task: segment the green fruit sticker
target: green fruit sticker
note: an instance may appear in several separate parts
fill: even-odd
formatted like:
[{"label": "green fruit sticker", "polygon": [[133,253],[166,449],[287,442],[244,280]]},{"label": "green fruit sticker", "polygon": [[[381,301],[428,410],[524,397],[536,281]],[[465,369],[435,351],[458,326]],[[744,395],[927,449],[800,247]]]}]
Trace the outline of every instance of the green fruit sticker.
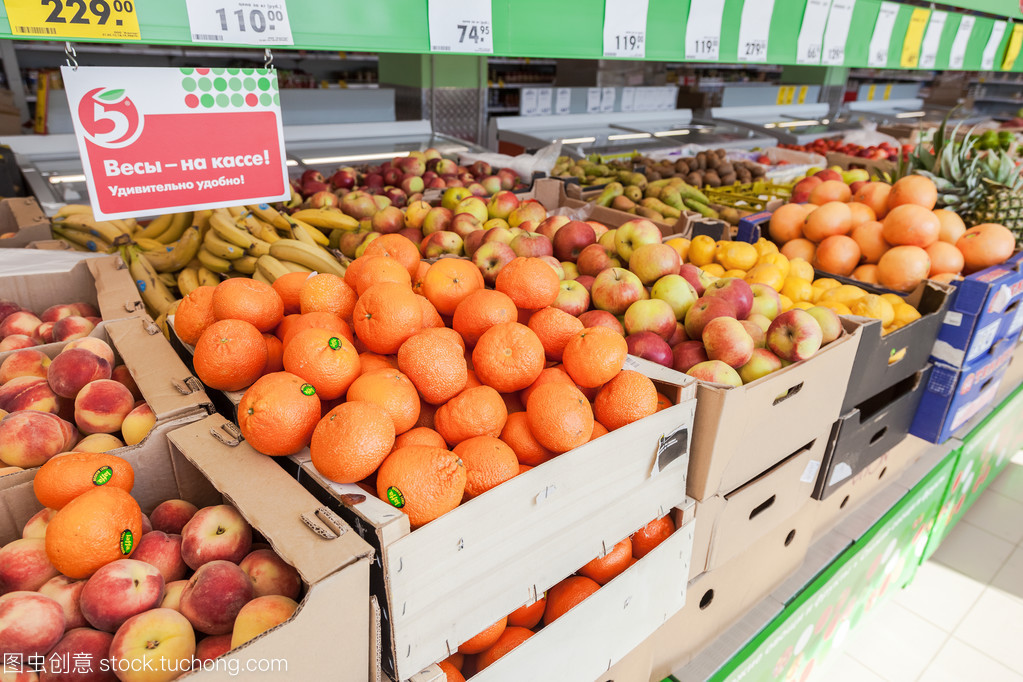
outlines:
[{"label": "green fruit sticker", "polygon": [[127,556],[132,552],[133,546],[133,534],[130,529],[126,529],[121,533],[120,540],[120,550],[123,555]]},{"label": "green fruit sticker", "polygon": [[336,337],[331,337],[328,342],[328,346],[333,350],[338,350],[342,345],[340,340]]},{"label": "green fruit sticker", "polygon": [[405,498],[399,489],[393,486],[392,486],[387,489],[386,493],[388,502],[397,508],[403,508],[405,504]]},{"label": "green fruit sticker", "polygon": [[307,396],[313,396],[316,392],[314,387],[310,384],[303,384],[300,389],[303,394]]},{"label": "green fruit sticker", "polygon": [[112,479],[113,471],[111,467],[107,466],[101,466],[94,474],[92,481],[94,485],[101,486],[107,483]]}]

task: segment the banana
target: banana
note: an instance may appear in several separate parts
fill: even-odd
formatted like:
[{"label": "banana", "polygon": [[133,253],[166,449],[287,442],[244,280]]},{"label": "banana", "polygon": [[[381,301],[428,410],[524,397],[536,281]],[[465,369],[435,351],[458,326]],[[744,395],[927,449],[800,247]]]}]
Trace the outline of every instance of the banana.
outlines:
[{"label": "banana", "polygon": [[111,244],[100,237],[88,234],[89,233],[73,230],[66,230],[55,225],[52,225],[52,232],[64,240],[76,245],[83,247],[87,250],[93,252],[105,252],[111,248]]},{"label": "banana", "polygon": [[[231,267],[231,261],[226,259],[221,258],[211,253],[203,246],[199,251],[197,256],[203,267],[213,273],[225,273],[229,271]],[[200,270],[200,281],[202,284],[202,270]]]},{"label": "banana", "polygon": [[257,258],[256,263],[256,270],[263,276],[271,282],[271,283],[280,277],[291,272],[282,262],[270,255],[265,255]]},{"label": "banana", "polygon": [[257,259],[255,256],[247,255],[233,261],[232,262],[232,269],[236,272],[251,275],[255,273]]},{"label": "banana", "polygon": [[255,219],[256,227],[249,232],[252,232],[253,236],[268,243],[272,243],[277,241],[281,238],[273,226],[260,219]]},{"label": "banana", "polygon": [[228,207],[227,210],[230,215],[234,218],[240,217],[245,213],[247,209],[242,206],[235,206],[233,207]]},{"label": "banana", "polygon": [[78,214],[59,224],[65,230],[80,232],[99,237],[112,244],[124,233],[111,223],[107,221],[95,221],[91,218],[87,217],[83,214]]},{"label": "banana", "polygon": [[310,268],[318,272],[328,272],[343,277],[345,270],[337,260],[327,251],[319,247],[310,245],[297,240],[283,239],[271,245],[269,254],[282,261],[291,261]]},{"label": "banana", "polygon": [[313,245],[317,245],[323,247],[329,246],[330,240],[318,229],[302,222],[295,220],[292,224],[292,233],[297,240]]},{"label": "banana", "polygon": [[165,311],[157,317],[154,321],[154,323],[161,331],[164,336],[170,341],[170,332],[168,324],[168,315]]},{"label": "banana", "polygon": [[191,226],[193,214],[192,212],[175,213],[171,224],[168,229],[156,237],[155,239],[166,244],[178,240],[187,228]]},{"label": "banana", "polygon": [[215,286],[220,283],[221,279],[212,271],[200,263],[197,269],[198,279],[200,286]]},{"label": "banana", "polygon": [[158,273],[158,278],[170,291],[172,288],[176,288],[176,278],[174,273]]},{"label": "banana", "polygon": [[131,236],[137,226],[137,222],[135,218],[112,220],[110,222],[112,223],[125,234]]},{"label": "banana", "polygon": [[245,250],[220,238],[217,234],[211,231],[205,237],[203,241],[204,248],[214,255],[227,260],[234,260],[243,257],[245,255]]},{"label": "banana", "polygon": [[186,296],[200,286],[197,269],[193,267],[187,267],[177,272],[176,282],[179,292],[182,296]]},{"label": "banana", "polygon": [[192,222],[192,226],[202,229],[206,227],[209,223],[210,218],[214,211],[210,209],[204,209],[194,212]]},{"label": "banana", "polygon": [[186,267],[191,260],[196,257],[202,243],[198,228],[190,227],[174,245],[166,245],[162,251],[147,251],[146,256],[155,269],[159,272],[176,272]]},{"label": "banana", "polygon": [[171,224],[175,214],[165,214],[151,220],[149,224],[138,229],[133,235],[137,238],[155,239],[160,235],[167,231]]},{"label": "banana", "polygon": [[213,214],[209,221],[212,231],[223,240],[242,249],[247,249],[253,245],[253,238],[249,233],[238,226],[234,221],[230,221],[226,219],[220,214]]},{"label": "banana", "polygon": [[253,245],[245,250],[248,255],[257,257],[269,254],[270,243],[258,238],[254,238]]},{"label": "banana", "polygon": [[141,238],[137,237],[133,239],[134,243],[145,251],[163,251],[167,250],[169,245],[164,244],[153,239]]},{"label": "banana", "polygon": [[347,231],[356,231],[359,227],[359,221],[338,210],[332,209],[302,209],[291,216],[292,220],[301,221],[318,228],[327,229],[339,229]]},{"label": "banana", "polygon": [[256,205],[247,205],[246,208],[259,218],[275,228],[284,231],[288,229],[289,225],[286,219],[274,208],[265,203]]},{"label": "banana", "polygon": [[272,285],[272,281],[265,277],[262,273],[257,270],[257,271],[252,274],[251,278],[257,281],[263,282],[263,283]]},{"label": "banana", "polygon": [[279,262],[281,262],[283,266],[291,272],[305,272],[309,273],[313,272],[313,269],[291,261],[283,260]]},{"label": "banana", "polygon": [[92,214],[92,209],[90,205],[78,204],[66,204],[59,209],[53,217],[53,221],[59,221],[73,214],[88,214],[91,218]]},{"label": "banana", "polygon": [[165,312],[175,299],[161,280],[144,254],[136,249],[130,248],[126,250],[128,255],[129,270],[144,301],[156,317]]}]

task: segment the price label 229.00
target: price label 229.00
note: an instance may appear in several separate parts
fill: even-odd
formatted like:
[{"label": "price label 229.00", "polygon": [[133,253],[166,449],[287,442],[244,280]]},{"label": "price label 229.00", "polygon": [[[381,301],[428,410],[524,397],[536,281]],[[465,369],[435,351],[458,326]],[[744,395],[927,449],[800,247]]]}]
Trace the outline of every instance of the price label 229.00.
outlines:
[{"label": "price label 229.00", "polygon": [[474,0],[428,0],[428,11],[430,49],[434,52],[493,53],[492,11],[490,2],[481,2]]},{"label": "price label 229.00", "polygon": [[141,40],[134,2],[130,0],[3,0],[13,35],[53,38],[92,38],[126,40]]},{"label": "price label 229.00", "polygon": [[229,43],[270,46],[294,44],[287,8],[284,0],[186,0],[191,35],[193,42],[210,43]]}]

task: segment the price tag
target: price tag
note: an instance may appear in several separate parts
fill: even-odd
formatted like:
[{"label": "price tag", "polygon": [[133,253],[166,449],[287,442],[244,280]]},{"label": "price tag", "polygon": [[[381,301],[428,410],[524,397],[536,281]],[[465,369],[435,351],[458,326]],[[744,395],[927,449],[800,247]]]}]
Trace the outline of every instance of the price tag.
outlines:
[{"label": "price tag", "polygon": [[767,58],[767,52],[770,27],[774,4],[774,0],[746,0],[743,7],[740,26],[738,48],[738,58],[740,62],[765,62]]},{"label": "price tag", "polygon": [[558,88],[556,96],[555,113],[559,115],[562,115],[570,113],[571,107],[571,90],[568,88]]},{"label": "price tag", "polygon": [[633,87],[624,87],[622,90],[621,111],[635,111],[635,103],[636,89]]},{"label": "price tag", "polygon": [[808,86],[803,85],[799,88],[797,100],[797,104],[804,104],[806,100],[806,97],[808,93]]},{"label": "price tag", "polygon": [[875,96],[876,84],[871,84],[868,88],[866,99],[868,101],[873,101]]},{"label": "price tag", "polygon": [[645,55],[646,32],[648,8],[648,0],[605,0],[603,34],[603,56],[636,59],[643,59]]},{"label": "price tag", "polygon": [[541,88],[537,90],[537,102],[539,115],[550,115],[552,112],[552,108],[553,88]]},{"label": "price tag", "polygon": [[868,58],[868,66],[878,68],[887,66],[890,45],[895,22],[900,6],[894,2],[882,2],[870,43]]},{"label": "price tag", "polygon": [[982,70],[993,70],[996,54],[1003,38],[1007,27],[1007,22],[1001,21],[996,21],[993,26],[992,31],[982,57]]},{"label": "price tag", "polygon": [[18,35],[59,39],[91,38],[121,40],[140,40],[141,36],[135,9],[136,0],[94,0],[90,2],[82,0],[3,0],[12,35]]},{"label": "price tag", "polygon": [[614,108],[616,96],[616,92],[614,87],[604,87],[602,91],[600,103],[600,112],[610,112],[614,111]]},{"label": "price tag", "polygon": [[431,51],[441,52],[493,53],[492,14],[491,2],[475,0],[428,0],[429,31]]},{"label": "price tag", "polygon": [[192,41],[199,43],[230,43],[256,45],[290,45],[294,44],[285,0],[186,0],[186,4]]},{"label": "price tag", "polygon": [[921,49],[920,58],[920,68],[927,69],[934,69],[938,52],[940,46],[941,38],[948,16],[948,12],[934,11],[931,15]]},{"label": "price tag", "polygon": [[602,92],[601,88],[588,88],[587,93],[587,113],[597,113],[601,111]]},{"label": "price tag", "polygon": [[538,104],[538,91],[534,88],[523,88],[521,92],[520,115],[525,116],[535,116],[539,113]]},{"label": "price tag", "polygon": [[971,15],[963,15],[956,33],[950,53],[949,68],[955,70],[963,68],[965,57],[972,31],[975,25],[975,17]]},{"label": "price tag", "polygon": [[805,10],[797,41],[797,64],[819,64],[822,56],[823,36],[832,0],[808,0]]},{"label": "price tag", "polygon": [[1004,70],[1011,70],[1023,46],[1023,24],[1014,24],[1001,69]]},{"label": "price tag", "polygon": [[717,61],[719,57],[721,28],[724,0],[705,0],[691,5],[687,23],[685,37],[685,60]]},{"label": "price tag", "polygon": [[920,49],[930,14],[930,9],[914,8],[910,18],[910,22],[904,40],[900,62],[900,66],[904,68],[915,68],[919,65]]},{"label": "price tag", "polygon": [[664,90],[665,96],[665,109],[670,110],[675,110],[677,106],[678,96],[678,86],[665,86]]},{"label": "price tag", "polygon": [[885,86],[885,88],[883,96],[883,100],[887,101],[890,100],[891,93],[893,85],[890,83]]},{"label": "price tag", "polygon": [[780,86],[776,102],[779,105],[789,105],[793,103],[795,96],[796,86]]},{"label": "price tag", "polygon": [[855,0],[833,0],[824,36],[822,63],[826,65],[843,65],[845,58],[845,48],[851,23],[851,19],[855,8]]}]

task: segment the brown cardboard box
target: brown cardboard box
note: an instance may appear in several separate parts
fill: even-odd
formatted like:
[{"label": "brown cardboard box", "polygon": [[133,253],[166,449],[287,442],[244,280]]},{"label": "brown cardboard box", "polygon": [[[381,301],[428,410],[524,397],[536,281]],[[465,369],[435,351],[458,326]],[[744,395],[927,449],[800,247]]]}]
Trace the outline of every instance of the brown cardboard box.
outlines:
[{"label": "brown cardboard box", "polygon": [[793,454],[806,448],[818,449],[822,453],[827,444],[828,434],[821,426],[830,427],[838,418],[860,338],[860,323],[851,318],[842,318],[846,334],[820,350],[811,359],[791,365],[740,388],[700,382],[686,494],[699,501],[735,490]]},{"label": "brown cardboard box", "polygon": [[44,240],[32,241],[24,247],[28,249],[47,250],[68,251],[72,250],[68,242],[61,240],[46,239]]},{"label": "brown cardboard box", "polygon": [[[14,235],[6,238],[0,237],[0,248],[18,248],[27,246],[30,242],[51,239],[50,221],[45,215],[35,198],[29,197],[3,199],[0,203],[0,235],[12,233]],[[3,116],[0,114],[0,134],[18,134],[3,131]]]}]

